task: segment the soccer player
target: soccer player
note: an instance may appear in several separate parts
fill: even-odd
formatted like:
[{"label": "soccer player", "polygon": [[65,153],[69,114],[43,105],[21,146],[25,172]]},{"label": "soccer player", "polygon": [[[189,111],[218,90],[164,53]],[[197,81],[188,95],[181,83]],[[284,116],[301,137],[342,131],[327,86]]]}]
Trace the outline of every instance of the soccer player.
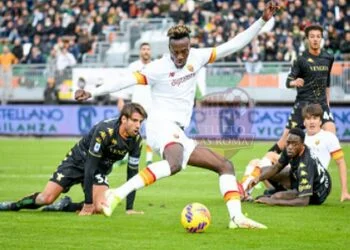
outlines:
[{"label": "soccer player", "polygon": [[169,29],[168,33],[170,54],[164,55],[161,59],[151,62],[144,70],[119,78],[119,84],[105,85],[91,91],[83,90],[77,90],[75,94],[76,101],[85,101],[92,96],[105,94],[137,84],[151,85],[152,105],[146,128],[147,141],[155,151],[159,152],[163,160],[149,165],[137,175],[121,186],[115,189],[110,189],[106,194],[107,199],[103,207],[104,214],[110,216],[116,206],[131,192],[149,185],[161,179],[175,174],[185,168],[187,164],[216,172],[219,176],[219,186],[230,216],[229,228],[266,228],[266,226],[245,217],[242,212],[240,198],[232,163],[220,155],[213,152],[207,148],[196,144],[194,140],[187,137],[183,130],[189,123],[192,111],[196,85],[196,77],[199,70],[207,64],[236,52],[248,44],[259,32],[264,25],[273,15],[280,6],[274,1],[270,1],[265,7],[262,17],[254,23],[245,31],[239,34],[234,38],[222,44],[216,48],[208,48],[198,49],[190,48],[190,29],[183,25],[177,25]]},{"label": "soccer player", "polygon": [[[146,85],[137,85],[133,87],[132,96],[132,102],[141,104],[143,106],[147,113],[149,113],[151,104],[151,97],[150,86]],[[145,42],[144,42],[140,44],[139,55],[139,60],[133,61],[135,62],[130,63],[128,68],[133,72],[141,71],[150,63],[152,58],[151,55],[151,47],[149,43]],[[147,143],[146,148],[146,164],[148,165],[152,163],[153,155],[153,153],[151,148]],[[141,134],[143,135],[142,133],[144,128],[142,126],[141,130]]]},{"label": "soccer player", "polygon": [[326,51],[321,49],[321,45],[323,29],[320,25],[311,25],[305,28],[305,33],[308,45],[308,50],[303,53],[293,64],[291,71],[287,79],[286,84],[287,88],[296,88],[297,94],[292,111],[285,129],[281,137],[277,143],[273,145],[269,151],[276,151],[278,154],[284,149],[288,133],[291,128],[298,127],[304,129],[302,115],[302,110],[308,103],[319,103],[322,107],[323,111],[322,122],[322,128],[335,134],[336,130],[332,114],[330,111],[330,73],[333,65],[334,57]]},{"label": "soccer player", "polygon": [[[275,193],[270,196],[263,195],[255,200],[256,202],[270,205],[293,206],[305,206],[310,204],[319,205],[325,201],[331,190],[331,179],[329,174],[326,169],[322,166],[318,158],[312,156],[310,149],[304,144],[305,134],[300,128],[292,128],[289,132],[287,139],[287,144],[278,161],[272,167],[264,168],[261,174],[252,180],[248,186],[249,189],[258,183],[259,181],[270,180],[277,182],[287,189],[286,191],[280,191]],[[290,168],[284,168],[289,164]]]},{"label": "soccer player", "polygon": [[[71,186],[78,184],[82,184],[84,188],[85,200],[79,215],[88,215],[101,212],[101,204],[105,199],[104,193],[108,188],[108,181],[107,176],[112,170],[113,163],[121,159],[129,152],[129,157],[127,175],[128,179],[134,176],[138,173],[138,167],[141,150],[141,139],[139,132],[142,121],[147,118],[147,114],[141,105],[133,103],[124,106],[119,117],[112,119],[102,121],[95,125],[70,151],[54,173],[42,192],[37,192],[21,199],[16,202],[0,202],[0,211],[17,211],[21,209],[36,209],[44,205],[48,205],[54,202],[61,193],[68,192]],[[127,209],[132,210],[135,197],[135,193],[131,193],[128,197],[128,205]],[[79,210],[79,203],[68,204],[73,211]]]},{"label": "soccer player", "polygon": [[[350,195],[348,191],[347,182],[347,168],[343,152],[338,139],[332,132],[326,131],[321,128],[323,111],[321,106],[318,104],[308,104],[302,111],[304,122],[306,130],[305,143],[310,149],[313,155],[318,158],[322,166],[327,170],[332,157],[335,160],[338,167],[341,187],[341,192],[340,201],[342,202],[350,199]],[[277,162],[279,157],[280,156],[273,152],[268,152],[263,159],[259,160],[257,159],[253,160],[248,164],[242,184],[243,188],[247,191],[249,182],[260,174],[262,168],[271,166],[273,162]],[[273,188],[278,190],[280,186]],[[250,193],[253,190],[249,190]]]}]

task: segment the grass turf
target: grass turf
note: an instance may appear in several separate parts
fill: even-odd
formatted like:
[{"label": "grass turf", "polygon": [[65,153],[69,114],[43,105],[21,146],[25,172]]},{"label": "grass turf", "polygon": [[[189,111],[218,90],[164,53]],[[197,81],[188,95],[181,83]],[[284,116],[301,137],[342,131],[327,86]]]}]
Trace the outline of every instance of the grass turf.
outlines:
[{"label": "grass turf", "polygon": [[[124,211],[125,203],[118,207],[110,219],[100,215],[81,217],[72,213],[42,212],[38,211],[0,212],[0,249],[166,249],[308,249],[349,249],[350,243],[350,202],[339,203],[340,194],[339,179],[336,165],[333,162],[329,169],[333,179],[333,189],[331,194],[323,205],[298,208],[282,207],[274,207],[250,203],[242,203],[243,211],[250,217],[268,226],[269,230],[227,230],[229,218],[218,187],[218,179],[215,173],[191,167],[175,176],[160,181],[138,192],[134,209],[145,210],[145,215],[126,215]],[[60,161],[77,139],[0,138],[0,200],[15,200],[35,191],[41,191]],[[183,207],[189,202],[200,202],[208,207],[212,216],[212,222],[208,230],[201,234],[190,234],[185,232],[180,223],[180,214]],[[264,142],[256,142],[249,148],[240,150],[232,159],[236,167],[238,178],[242,177],[244,167],[250,159],[261,156],[272,143]],[[112,188],[125,181],[125,166],[120,166],[108,177]],[[76,201],[82,201],[83,195],[80,186],[75,186],[68,194]],[[349,144],[342,144],[346,157],[350,154]],[[257,195],[262,190],[255,190]]]}]

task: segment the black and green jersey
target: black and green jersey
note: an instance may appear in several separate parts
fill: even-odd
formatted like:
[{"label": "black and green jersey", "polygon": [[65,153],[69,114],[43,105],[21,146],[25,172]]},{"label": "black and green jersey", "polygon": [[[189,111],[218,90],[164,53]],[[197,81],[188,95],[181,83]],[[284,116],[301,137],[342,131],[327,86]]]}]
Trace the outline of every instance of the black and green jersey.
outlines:
[{"label": "black and green jersey", "polygon": [[317,56],[310,54],[309,51],[306,51],[294,61],[293,65],[287,79],[286,84],[287,87],[290,88],[290,82],[298,78],[304,79],[304,86],[297,88],[297,94],[295,102],[300,102],[317,103],[322,104],[327,103],[326,94],[326,88],[330,86],[330,74],[334,60],[333,56],[324,50],[321,50],[321,53]]}]

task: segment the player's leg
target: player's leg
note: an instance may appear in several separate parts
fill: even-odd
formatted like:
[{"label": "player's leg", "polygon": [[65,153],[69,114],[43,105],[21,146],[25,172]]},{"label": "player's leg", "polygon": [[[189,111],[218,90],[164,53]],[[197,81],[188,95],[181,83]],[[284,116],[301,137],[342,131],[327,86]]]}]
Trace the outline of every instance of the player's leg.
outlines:
[{"label": "player's leg", "polygon": [[104,213],[106,216],[110,216],[117,205],[131,192],[152,184],[161,179],[176,173],[181,170],[184,149],[181,142],[182,139],[188,139],[180,128],[176,125],[170,122],[163,123],[159,121],[152,124],[152,122],[148,121],[147,126],[147,130],[148,142],[155,148],[159,150],[164,160],[150,164],[136,175],[119,187],[115,189],[109,189],[106,193],[106,202],[102,204]]},{"label": "player's leg", "polygon": [[44,190],[41,193],[39,192],[34,193],[19,200],[15,202],[9,202],[0,204],[0,210],[3,210],[18,211],[22,209],[35,209],[39,208],[44,205],[50,204],[59,196],[63,189],[63,188],[56,183],[49,181],[46,186]]},{"label": "player's leg", "polygon": [[238,190],[237,181],[234,173],[234,169],[232,164],[229,160],[205,147],[201,146],[196,146],[189,158],[188,164],[193,166],[202,168],[210,170],[215,172],[219,174],[219,183],[220,191],[226,203],[230,218],[229,228],[267,228],[263,225],[245,217],[242,213],[241,208],[240,195]]},{"label": "player's leg", "polygon": [[289,116],[287,124],[283,132],[283,133],[277,143],[276,143],[267,151],[273,152],[277,152],[275,153],[280,154],[284,148],[285,148],[288,135],[290,129],[295,127],[304,128],[302,114],[302,105],[299,103],[295,103]]},{"label": "player's leg", "polygon": [[151,147],[147,144],[146,147],[146,165],[150,165],[152,163],[153,159],[153,152]]},{"label": "player's leg", "polygon": [[333,115],[330,110],[328,105],[324,104],[322,106],[323,111],[322,122],[322,129],[333,133],[336,134],[336,127],[334,121]]}]

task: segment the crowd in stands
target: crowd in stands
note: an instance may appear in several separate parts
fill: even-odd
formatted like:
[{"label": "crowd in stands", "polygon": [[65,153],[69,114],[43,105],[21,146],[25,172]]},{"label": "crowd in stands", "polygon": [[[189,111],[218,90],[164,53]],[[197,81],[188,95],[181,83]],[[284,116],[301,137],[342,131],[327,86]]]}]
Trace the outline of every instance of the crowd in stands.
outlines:
[{"label": "crowd in stands", "polygon": [[[171,1],[167,0],[53,0],[49,1],[37,0],[5,0],[0,2],[0,49],[5,45],[9,47],[20,63],[34,64],[39,63],[56,64],[60,70],[80,62],[84,54],[93,53],[97,41],[108,39],[106,35],[108,30],[117,30],[121,20],[128,18],[149,18],[170,17],[174,19],[175,23],[184,23],[191,28],[193,37],[192,42],[193,46],[198,47],[216,46],[224,42],[245,29],[260,16],[265,4],[263,0],[192,1],[186,0]],[[336,60],[350,60],[350,6],[346,0],[281,0],[284,4],[284,9],[275,19],[275,25],[272,31],[260,35],[246,48],[242,52],[225,59],[227,61],[291,61],[304,50],[304,28],[311,23],[320,23],[324,28],[324,45],[327,50],[335,55]]]}]

